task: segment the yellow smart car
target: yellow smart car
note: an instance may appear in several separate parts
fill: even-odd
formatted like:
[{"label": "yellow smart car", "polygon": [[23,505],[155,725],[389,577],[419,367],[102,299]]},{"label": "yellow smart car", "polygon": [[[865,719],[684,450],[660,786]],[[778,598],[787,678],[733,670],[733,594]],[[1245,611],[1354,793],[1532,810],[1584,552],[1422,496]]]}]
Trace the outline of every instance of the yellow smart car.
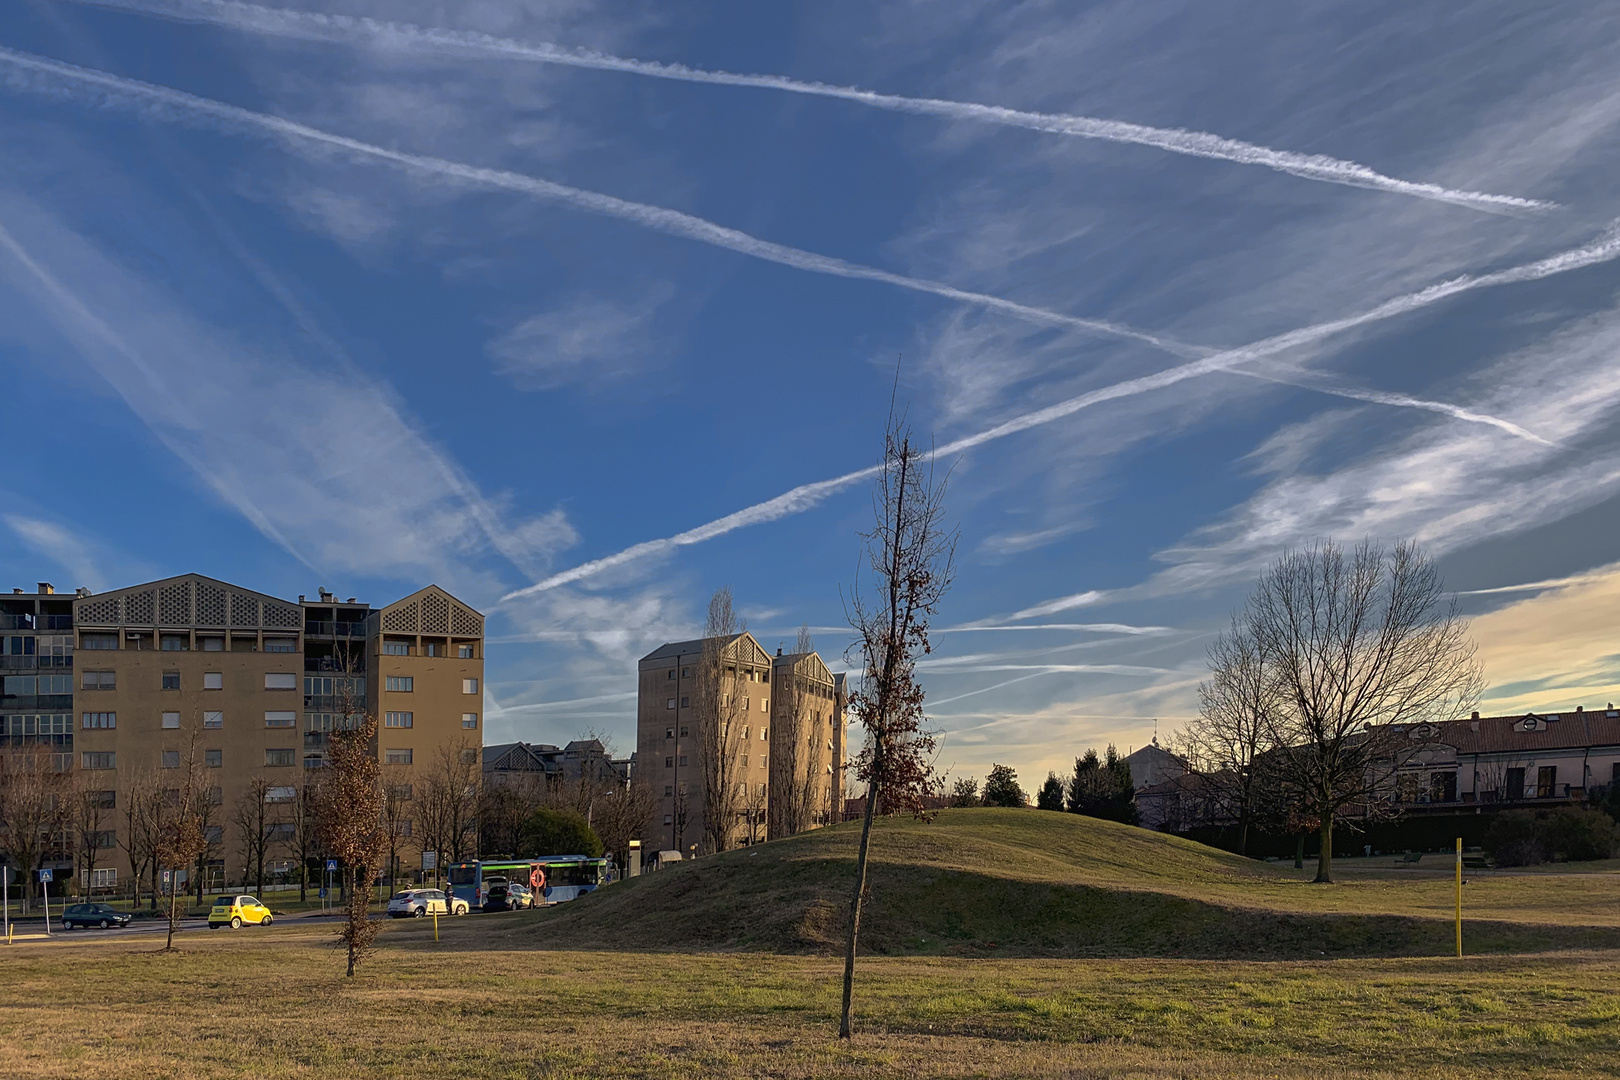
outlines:
[{"label": "yellow smart car", "polygon": [[211,930],[227,924],[234,929],[241,928],[244,924],[271,925],[272,913],[258,899],[250,895],[218,897],[209,915],[208,925]]}]

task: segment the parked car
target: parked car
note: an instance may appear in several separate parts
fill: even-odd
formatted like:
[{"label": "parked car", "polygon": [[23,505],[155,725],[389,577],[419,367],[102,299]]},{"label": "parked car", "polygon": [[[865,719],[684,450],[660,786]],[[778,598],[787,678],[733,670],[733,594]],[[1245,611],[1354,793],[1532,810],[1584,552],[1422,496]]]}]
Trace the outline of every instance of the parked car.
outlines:
[{"label": "parked car", "polygon": [[535,897],[533,891],[525,884],[514,882],[507,885],[509,901],[514,908],[529,908],[535,905]]},{"label": "parked car", "polygon": [[256,898],[250,895],[237,895],[217,897],[208,917],[208,925],[211,930],[227,924],[234,929],[239,929],[245,924],[268,926],[272,921],[272,913]]},{"label": "parked car", "polygon": [[437,889],[412,889],[398,892],[390,899],[386,910],[390,917],[421,917],[432,914],[449,915],[467,915],[471,905],[463,899],[448,900],[444,892]]},{"label": "parked car", "polygon": [[485,900],[481,910],[488,912],[516,910],[532,905],[532,898],[527,887],[517,883],[501,883],[488,888],[485,894]]},{"label": "parked car", "polygon": [[105,929],[113,926],[126,927],[132,919],[131,913],[119,911],[104,903],[82,903],[69,906],[62,911],[61,924],[65,930],[95,926]]}]

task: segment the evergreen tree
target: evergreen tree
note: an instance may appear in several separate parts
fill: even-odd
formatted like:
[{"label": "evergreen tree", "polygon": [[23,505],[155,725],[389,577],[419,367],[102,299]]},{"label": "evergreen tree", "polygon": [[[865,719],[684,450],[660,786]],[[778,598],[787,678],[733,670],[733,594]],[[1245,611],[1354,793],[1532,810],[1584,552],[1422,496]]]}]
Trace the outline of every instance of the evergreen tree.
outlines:
[{"label": "evergreen tree", "polygon": [[1037,796],[1037,808],[1043,810],[1064,811],[1065,794],[1063,781],[1053,772],[1049,772],[1047,779],[1043,784]]},{"label": "evergreen tree", "polygon": [[993,764],[985,782],[982,797],[985,806],[1011,807],[1024,807],[1027,803],[1026,795],[1018,783],[1016,771],[1012,767],[997,764]]},{"label": "evergreen tree", "polygon": [[1101,759],[1094,749],[1088,749],[1082,757],[1076,759],[1074,773],[1069,782],[1067,809],[1073,813],[1132,824],[1137,822],[1137,812],[1134,801],[1134,788],[1128,764],[1113,745],[1109,745]]}]

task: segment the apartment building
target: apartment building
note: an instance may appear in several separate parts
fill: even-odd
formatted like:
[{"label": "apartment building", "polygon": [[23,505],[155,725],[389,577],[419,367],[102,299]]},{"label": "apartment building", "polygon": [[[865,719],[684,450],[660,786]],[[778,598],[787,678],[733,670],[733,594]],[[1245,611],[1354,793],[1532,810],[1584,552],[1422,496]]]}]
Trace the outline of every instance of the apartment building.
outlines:
[{"label": "apartment building", "polygon": [[[71,768],[74,748],[72,595],[58,595],[50,583],[40,582],[31,594],[18,587],[0,598],[0,768],[32,768],[38,766],[60,772]],[[73,866],[73,850],[70,832],[64,828],[48,839],[43,853],[45,866],[65,870]]]},{"label": "apartment building", "polygon": [[[686,852],[705,847],[706,804],[702,752],[708,727],[723,710],[733,727],[725,739],[734,789],[731,845],[749,844],[837,819],[844,762],[844,702],[838,682],[815,652],[773,657],[747,631],[727,638],[666,643],[639,660],[636,768],[660,800],[647,840],[659,849]],[[705,656],[718,657],[723,673],[719,694],[704,692]],[[804,808],[800,813],[788,809],[793,798]]]},{"label": "apartment building", "polygon": [[[243,844],[234,811],[262,780],[271,843],[271,873],[293,870],[290,808],[306,781],[327,764],[327,739],[360,709],[373,710],[379,721],[378,750],[387,784],[410,786],[414,770],[440,752],[476,752],[482,730],[483,618],[435,585],[379,609],[321,591],[318,600],[292,602],[203,576],[190,574],[93,595],[84,590],[72,600],[74,674],[69,702],[71,761],[81,785],[100,794],[113,833],[125,826],[118,813],[122,800],[140,783],[175,788],[188,762],[195,761],[210,806],[210,884],[241,880]],[[101,885],[132,871],[122,844],[105,851]]]}]

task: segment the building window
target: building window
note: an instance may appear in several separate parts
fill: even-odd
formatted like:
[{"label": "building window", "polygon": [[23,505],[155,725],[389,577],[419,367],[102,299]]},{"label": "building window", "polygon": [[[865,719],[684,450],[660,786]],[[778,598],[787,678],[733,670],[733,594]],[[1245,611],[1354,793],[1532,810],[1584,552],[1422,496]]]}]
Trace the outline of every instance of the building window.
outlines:
[{"label": "building window", "polygon": [[205,765],[210,768],[217,768],[222,767],[222,750],[216,749],[205,750]]},{"label": "building window", "polygon": [[680,706],[683,708],[689,707],[689,697],[684,696],[680,698]]},{"label": "building window", "polygon": [[673,727],[667,727],[665,739],[673,739],[675,735],[675,731]]},{"label": "building window", "polygon": [[87,797],[91,807],[98,809],[116,809],[116,790],[97,790],[89,793]]},{"label": "building window", "polygon": [[83,650],[118,650],[118,636],[114,633],[86,633],[81,636],[79,648]]},{"label": "building window", "polygon": [[116,712],[84,712],[82,716],[82,728],[87,729],[108,729],[117,728]]},{"label": "building window", "polygon": [[413,712],[386,712],[385,717],[385,727],[392,728],[413,728]]},{"label": "building window", "polygon": [[413,792],[412,785],[408,784],[390,786],[388,790],[388,796],[395,801],[401,802],[406,801],[410,801],[413,797]]},{"label": "building window", "polygon": [[294,749],[288,748],[267,748],[265,752],[265,767],[280,767],[291,766],[296,763],[296,753]]},{"label": "building window", "polygon": [[395,655],[402,656],[409,655],[410,651],[410,643],[406,641],[385,640],[383,644],[383,651],[384,655]]},{"label": "building window", "polygon": [[82,769],[88,770],[114,769],[116,765],[114,752],[98,752],[84,751],[81,756]]},{"label": "building window", "polygon": [[462,713],[462,727],[465,729],[476,729],[478,726],[478,715],[472,712]]},{"label": "building window", "polygon": [[205,711],[203,715],[203,727],[206,729],[222,729],[223,725],[223,711]]},{"label": "building window", "polygon": [[761,741],[768,741],[768,731],[766,727],[762,726],[760,729],[760,737]]},{"label": "building window", "polygon": [[265,637],[264,642],[264,651],[268,653],[292,653],[297,651],[296,639],[283,637]]},{"label": "building window", "polygon": [[316,769],[324,767],[326,763],[323,755],[319,753],[312,753],[304,755],[303,766],[306,769]]},{"label": "building window", "polygon": [[672,816],[666,813],[664,816],[663,825],[668,826],[672,824]]},{"label": "building window", "polygon": [[223,840],[223,826],[210,826],[205,829],[205,843],[211,846],[220,844]]},{"label": "building window", "polygon": [[296,726],[296,713],[292,711],[265,711],[265,727],[270,728],[291,728]]},{"label": "building window", "polygon": [[167,769],[178,768],[180,765],[180,752],[177,750],[163,750],[161,753],[161,767]]},{"label": "building window", "polygon": [[683,739],[689,736],[689,728],[683,725],[680,729],[680,735]]},{"label": "building window", "polygon": [[667,672],[667,679],[672,680],[676,678],[676,673],[674,669],[672,669]]},{"label": "building window", "polygon": [[[460,762],[465,765],[475,764],[478,760],[479,754],[479,750],[472,748],[465,748],[460,753]],[[472,789],[469,787],[468,792],[470,793]]]},{"label": "building window", "polygon": [[424,655],[431,657],[438,657],[444,655],[442,643],[430,641],[424,643]]},{"label": "building window", "polygon": [[205,793],[205,804],[209,806],[221,806],[223,802],[223,792],[220,786],[217,785],[209,787]]},{"label": "building window", "polygon": [[1551,798],[1555,795],[1557,766],[1538,766],[1536,798]]},{"label": "building window", "polygon": [[458,658],[467,659],[475,658],[474,646],[470,644],[462,644],[457,646],[457,652]]},{"label": "building window", "polygon": [[672,756],[666,756],[666,769],[673,768],[674,766],[674,760]]},{"label": "building window", "polygon": [[682,767],[688,767],[688,759],[686,755],[681,755],[679,758],[679,765]]},{"label": "building window", "polygon": [[162,634],[160,638],[160,647],[162,651],[189,651],[190,647],[189,636],[179,634]]},{"label": "building window", "polygon": [[413,752],[411,748],[391,748],[385,750],[385,763],[392,765],[412,765]]},{"label": "building window", "polygon": [[82,688],[89,690],[109,690],[116,689],[116,673],[112,671],[83,671],[82,676]]},{"label": "building window", "polygon": [[768,698],[761,698],[761,712],[768,712]]},{"label": "building window", "polygon": [[385,689],[389,692],[413,692],[414,678],[409,676],[387,676],[385,682]]},{"label": "building window", "polygon": [[166,690],[177,690],[181,689],[180,675],[179,671],[164,671],[161,675],[161,689]]},{"label": "building window", "polygon": [[209,635],[209,636],[200,636],[199,641],[202,651],[207,652],[221,652],[225,651],[225,642],[222,636]]},{"label": "building window", "polygon": [[266,690],[296,690],[298,686],[297,674],[293,673],[273,673],[266,673],[264,685]]},{"label": "building window", "polygon": [[676,708],[676,700],[674,697],[667,699],[666,708],[668,710],[672,710]]},{"label": "building window", "polygon": [[464,678],[462,681],[462,692],[465,694],[475,694],[479,693],[478,678]]},{"label": "building window", "polygon": [[164,729],[178,729],[180,726],[180,712],[163,712],[161,715],[161,727]]},{"label": "building window", "polygon": [[674,790],[672,785],[666,785],[665,793],[665,797],[673,797]]},{"label": "building window", "polygon": [[295,801],[296,796],[296,789],[291,786],[274,786],[266,790],[265,799],[266,803],[283,803]]},{"label": "building window", "polygon": [[741,760],[741,767],[745,769],[749,767],[749,755],[742,755]]},{"label": "building window", "polygon": [[116,868],[97,868],[92,871],[91,878],[91,888],[115,888],[117,883],[117,873]]},{"label": "building window", "polygon": [[204,677],[203,690],[223,690],[223,676],[221,672],[205,672]]},{"label": "building window", "polygon": [[[291,842],[294,837],[294,824],[287,822],[278,822],[270,825],[267,831],[266,838],[271,843],[284,843]],[[283,865],[280,869],[284,872],[287,868]]]}]

